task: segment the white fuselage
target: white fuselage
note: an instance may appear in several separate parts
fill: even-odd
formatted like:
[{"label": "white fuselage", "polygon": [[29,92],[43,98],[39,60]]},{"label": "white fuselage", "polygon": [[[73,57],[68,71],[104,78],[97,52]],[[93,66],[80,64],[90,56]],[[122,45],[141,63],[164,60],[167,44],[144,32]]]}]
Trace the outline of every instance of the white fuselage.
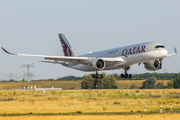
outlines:
[{"label": "white fuselage", "polygon": [[[45,59],[39,62],[41,62],[57,64],[60,64],[66,67],[72,68],[77,70],[86,71],[94,71],[111,70],[124,68],[125,70],[125,78],[127,78],[128,76],[127,71],[130,67],[131,65],[136,64],[144,63],[144,67],[148,70],[150,71],[154,71],[158,70],[162,68],[162,61],[164,57],[178,54],[176,48],[174,48],[175,52],[172,54],[168,54],[167,50],[165,48],[162,44],[154,42],[148,42],[137,44],[121,47],[100,51],[77,56],[76,55],[66,38],[63,33],[60,33],[59,36],[62,48],[63,48],[64,56],[56,56],[42,55],[22,54],[13,53],[9,52],[5,49],[2,47],[3,51],[7,53],[7,54],[14,55],[24,56],[39,57],[43,58]],[[99,77],[96,73],[96,77],[98,77],[99,79]],[[131,75],[129,76],[131,79]],[[124,77],[124,75],[121,76]]]},{"label": "white fuselage", "polygon": [[[79,56],[80,57],[89,57],[89,59],[95,59],[102,58],[100,59],[107,58],[120,58],[124,61],[122,62],[116,63],[114,64],[108,65],[102,70],[109,70],[118,69],[133,65],[134,64],[142,63],[152,61],[158,59],[162,59],[167,56],[168,53],[166,49],[164,48],[154,48],[157,46],[163,44],[152,42],[145,42],[147,43],[143,43],[127,46],[110,49],[107,50],[90,53]],[[83,71],[93,71],[95,70],[91,70],[87,65],[79,64],[75,64],[72,66],[64,65],[67,67],[71,67],[71,68]]]}]

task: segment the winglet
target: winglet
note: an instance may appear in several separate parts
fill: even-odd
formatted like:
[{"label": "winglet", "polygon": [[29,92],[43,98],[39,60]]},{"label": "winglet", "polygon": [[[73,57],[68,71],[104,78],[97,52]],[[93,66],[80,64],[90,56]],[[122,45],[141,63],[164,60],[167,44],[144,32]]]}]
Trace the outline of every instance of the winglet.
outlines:
[{"label": "winglet", "polygon": [[2,47],[0,48],[4,49],[2,50],[8,54],[14,55],[18,55],[17,54],[11,53],[6,50]]},{"label": "winglet", "polygon": [[174,46],[175,54],[177,54],[177,52],[178,52],[176,48]]},{"label": "winglet", "polygon": [[174,53],[173,54],[169,54],[166,56],[171,56],[176,55],[178,51],[177,50],[174,46]]}]

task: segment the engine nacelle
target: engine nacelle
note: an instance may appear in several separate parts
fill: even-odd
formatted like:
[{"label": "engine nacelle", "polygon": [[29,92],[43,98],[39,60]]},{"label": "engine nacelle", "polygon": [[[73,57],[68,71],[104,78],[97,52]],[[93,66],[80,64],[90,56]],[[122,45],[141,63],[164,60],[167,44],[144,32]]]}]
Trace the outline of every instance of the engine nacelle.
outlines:
[{"label": "engine nacelle", "polygon": [[93,71],[102,70],[105,68],[106,64],[104,60],[102,59],[94,59],[90,60],[90,61],[87,66],[89,70],[95,70]]},{"label": "engine nacelle", "polygon": [[145,68],[150,71],[154,71],[158,70],[162,68],[162,61],[156,60],[155,61],[145,62],[144,65]]}]

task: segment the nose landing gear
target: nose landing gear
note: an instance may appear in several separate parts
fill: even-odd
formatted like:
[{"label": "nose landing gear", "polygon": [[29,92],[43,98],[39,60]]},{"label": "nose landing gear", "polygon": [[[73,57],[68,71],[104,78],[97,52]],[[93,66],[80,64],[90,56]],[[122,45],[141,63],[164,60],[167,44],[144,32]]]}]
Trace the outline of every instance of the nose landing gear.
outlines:
[{"label": "nose landing gear", "polygon": [[130,68],[130,66],[126,67],[124,67],[125,73],[126,74],[121,74],[121,78],[132,78],[132,75],[127,73],[127,72]]}]

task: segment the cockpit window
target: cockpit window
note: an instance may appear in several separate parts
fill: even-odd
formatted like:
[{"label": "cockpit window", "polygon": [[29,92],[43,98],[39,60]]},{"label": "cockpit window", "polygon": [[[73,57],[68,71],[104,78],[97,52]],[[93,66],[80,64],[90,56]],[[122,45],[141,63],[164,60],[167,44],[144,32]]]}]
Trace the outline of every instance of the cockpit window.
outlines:
[{"label": "cockpit window", "polygon": [[165,48],[165,46],[163,45],[158,45],[154,48],[158,49],[156,48]]}]

